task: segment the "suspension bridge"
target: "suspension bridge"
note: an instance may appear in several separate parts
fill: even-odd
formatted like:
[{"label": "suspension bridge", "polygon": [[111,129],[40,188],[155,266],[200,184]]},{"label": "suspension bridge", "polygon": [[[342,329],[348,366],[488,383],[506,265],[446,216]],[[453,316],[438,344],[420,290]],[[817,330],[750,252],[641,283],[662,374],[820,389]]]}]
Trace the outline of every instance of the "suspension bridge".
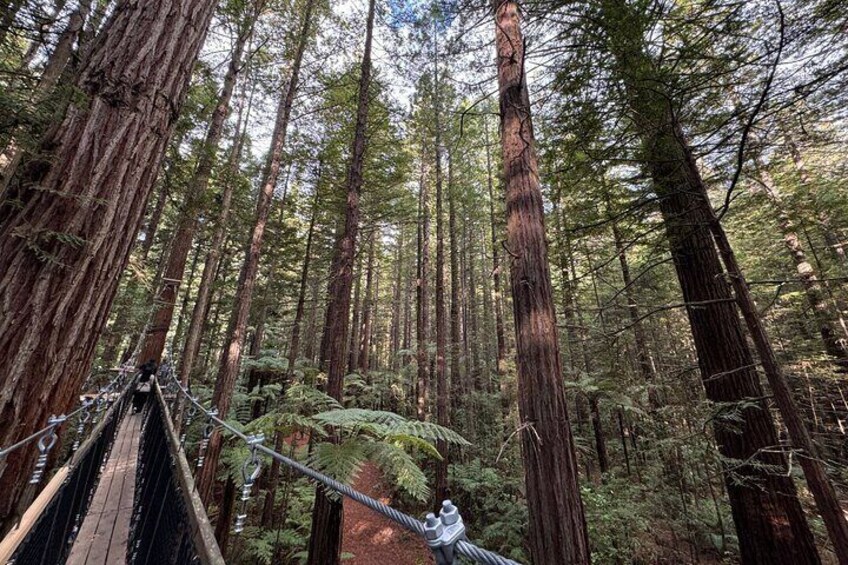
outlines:
[{"label": "suspension bridge", "polygon": [[[474,545],[467,539],[465,526],[457,508],[449,501],[444,501],[440,515],[428,514],[423,521],[398,510],[267,447],[263,435],[246,435],[218,417],[216,408],[205,406],[178,382],[167,364],[163,364],[151,387],[151,398],[145,411],[136,414],[129,408],[137,383],[133,366],[123,365],[114,379],[69,414],[50,417],[44,428],[13,445],[0,449],[0,461],[11,452],[36,443],[39,454],[32,476],[21,478],[40,491],[14,527],[0,543],[0,565],[97,565],[126,563],[144,565],[219,565],[225,563],[205,509],[195,488],[194,473],[203,465],[208,439],[216,428],[245,443],[249,454],[243,465],[240,505],[232,531],[240,534],[246,523],[253,489],[263,467],[270,460],[275,460],[321,485],[363,505],[421,537],[432,552],[436,565],[454,565],[462,555],[472,562],[488,565],[519,565],[514,561]],[[205,419],[195,461],[189,462],[185,451],[186,430],[197,417]],[[64,458],[52,452],[62,450],[62,435],[75,437]]]}]

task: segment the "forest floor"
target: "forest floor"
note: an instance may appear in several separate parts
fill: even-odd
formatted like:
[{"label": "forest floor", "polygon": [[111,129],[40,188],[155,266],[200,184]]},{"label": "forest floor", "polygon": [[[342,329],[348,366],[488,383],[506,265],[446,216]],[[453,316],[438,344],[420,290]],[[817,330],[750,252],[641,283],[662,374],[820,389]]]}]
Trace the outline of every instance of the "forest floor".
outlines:
[{"label": "forest floor", "polygon": [[[345,565],[424,565],[434,563],[431,553],[422,539],[366,507],[355,502],[345,500],[344,509],[342,552],[354,555],[349,559],[344,560]],[[352,487],[386,504],[390,503],[389,493],[390,489],[383,484],[380,471],[372,464],[366,462]]]}]

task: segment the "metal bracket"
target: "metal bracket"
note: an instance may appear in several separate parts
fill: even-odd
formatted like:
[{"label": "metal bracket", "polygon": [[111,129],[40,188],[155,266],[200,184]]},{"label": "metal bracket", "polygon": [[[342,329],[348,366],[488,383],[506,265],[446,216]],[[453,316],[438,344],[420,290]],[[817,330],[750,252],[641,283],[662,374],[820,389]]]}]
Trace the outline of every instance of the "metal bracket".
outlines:
[{"label": "metal bracket", "polygon": [[[234,533],[240,533],[243,531],[247,516],[247,502],[250,501],[252,488],[261,471],[261,463],[256,448],[263,442],[265,438],[264,434],[249,435],[246,440],[250,450],[250,455],[244,462],[242,468],[242,475],[243,481],[240,512],[237,514],[234,529]],[[250,469],[252,465],[252,472]]]},{"label": "metal bracket", "polygon": [[427,543],[434,555],[437,565],[454,565],[457,561],[455,546],[458,541],[466,539],[466,532],[463,520],[456,506],[448,499],[442,502],[442,508],[438,518],[432,513],[427,514],[424,524],[424,535]]},{"label": "metal bracket", "polygon": [[37,446],[39,451],[39,454],[35,468],[28,484],[36,484],[40,483],[47,465],[47,461],[50,450],[55,446],[59,439],[55,429],[67,420],[66,416],[63,414],[58,416],[50,416],[48,420],[49,429],[39,438]]}]

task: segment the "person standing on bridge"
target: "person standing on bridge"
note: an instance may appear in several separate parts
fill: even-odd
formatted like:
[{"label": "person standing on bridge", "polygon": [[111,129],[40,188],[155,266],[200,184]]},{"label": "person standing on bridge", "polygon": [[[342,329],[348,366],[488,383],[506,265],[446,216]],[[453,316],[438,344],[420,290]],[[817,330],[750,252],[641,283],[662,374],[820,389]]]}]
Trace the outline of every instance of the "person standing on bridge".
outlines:
[{"label": "person standing on bridge", "polygon": [[138,413],[145,407],[151,390],[151,380],[155,374],[158,367],[155,359],[150,359],[139,367],[139,382],[134,392],[132,401],[133,407],[133,413]]}]

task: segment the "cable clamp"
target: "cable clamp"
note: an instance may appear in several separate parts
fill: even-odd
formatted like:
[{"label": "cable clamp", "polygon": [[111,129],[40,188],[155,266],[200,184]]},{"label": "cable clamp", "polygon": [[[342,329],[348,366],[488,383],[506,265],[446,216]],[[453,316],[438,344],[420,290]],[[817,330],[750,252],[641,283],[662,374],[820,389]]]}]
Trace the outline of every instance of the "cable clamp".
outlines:
[{"label": "cable clamp", "polygon": [[456,506],[449,499],[442,502],[442,508],[438,518],[432,513],[427,514],[424,524],[424,534],[426,542],[434,555],[437,565],[455,565],[457,557],[455,546],[458,541],[466,539],[466,530],[462,519]]}]

